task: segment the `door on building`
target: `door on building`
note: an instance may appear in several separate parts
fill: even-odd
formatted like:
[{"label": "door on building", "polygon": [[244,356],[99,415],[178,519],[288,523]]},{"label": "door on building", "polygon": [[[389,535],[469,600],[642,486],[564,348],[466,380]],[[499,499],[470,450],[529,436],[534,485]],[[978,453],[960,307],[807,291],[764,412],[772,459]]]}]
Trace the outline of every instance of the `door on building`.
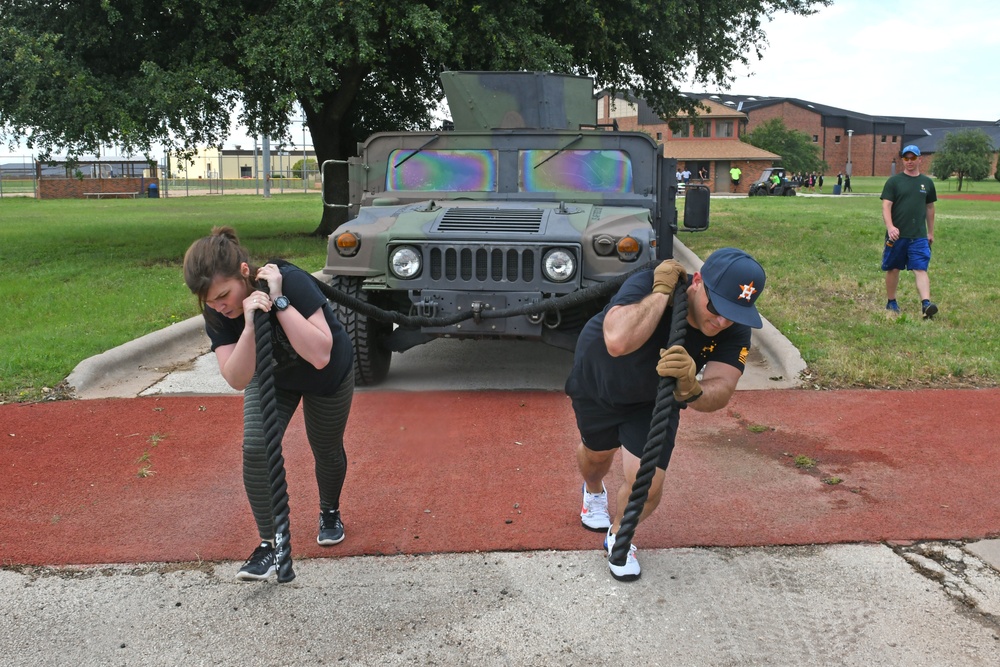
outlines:
[{"label": "door on building", "polygon": [[715,192],[730,192],[732,185],[729,172],[730,168],[730,161],[715,161]]}]

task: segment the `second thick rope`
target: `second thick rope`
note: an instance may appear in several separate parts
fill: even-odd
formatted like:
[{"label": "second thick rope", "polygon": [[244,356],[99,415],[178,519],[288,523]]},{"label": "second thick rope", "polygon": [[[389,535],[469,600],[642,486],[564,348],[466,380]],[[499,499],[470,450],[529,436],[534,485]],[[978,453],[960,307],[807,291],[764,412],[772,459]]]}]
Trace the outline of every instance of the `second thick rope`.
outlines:
[{"label": "second thick rope", "polygon": [[291,582],[295,577],[291,555],[288,496],[282,448],[282,431],[279,425],[273,368],[273,352],[271,340],[271,326],[269,314],[258,310],[254,317],[256,350],[256,364],[259,388],[259,396],[266,441],[266,451],[275,543],[277,578],[279,583]]},{"label": "second thick rope", "polygon": [[[673,394],[676,384],[676,378],[668,377],[659,381],[648,437],[628,502],[609,559],[616,567],[625,565],[635,529],[646,502],[659,458],[665,444],[665,435],[669,419],[678,408],[676,399]],[[683,345],[686,334],[688,305],[687,294],[687,280],[675,287],[670,332],[666,346]]]}]

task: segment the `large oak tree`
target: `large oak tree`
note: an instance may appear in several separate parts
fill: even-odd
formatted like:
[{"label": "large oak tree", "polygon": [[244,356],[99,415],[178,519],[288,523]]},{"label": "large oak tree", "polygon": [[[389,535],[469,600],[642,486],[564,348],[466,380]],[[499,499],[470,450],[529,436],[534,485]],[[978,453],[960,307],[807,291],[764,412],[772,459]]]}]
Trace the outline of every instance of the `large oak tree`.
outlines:
[{"label": "large oak tree", "polygon": [[[643,97],[664,118],[694,110],[694,100],[680,96],[679,84],[691,81],[727,88],[733,63],[747,64],[766,46],[765,26],[775,12],[809,13],[825,0],[427,0],[0,0],[0,140],[9,143],[22,138],[42,153],[61,150],[72,156],[98,150],[101,144],[116,144],[131,152],[148,152],[155,143],[177,148],[222,144],[228,132],[231,111],[242,103],[240,120],[253,133],[283,137],[295,103],[302,106],[319,162],[355,155],[357,143],[373,131],[427,127],[440,94],[437,74],[443,70],[547,70],[593,76],[599,87]],[[326,210],[317,232],[328,233],[340,222],[336,213]],[[346,182],[327,195],[346,202]]]}]

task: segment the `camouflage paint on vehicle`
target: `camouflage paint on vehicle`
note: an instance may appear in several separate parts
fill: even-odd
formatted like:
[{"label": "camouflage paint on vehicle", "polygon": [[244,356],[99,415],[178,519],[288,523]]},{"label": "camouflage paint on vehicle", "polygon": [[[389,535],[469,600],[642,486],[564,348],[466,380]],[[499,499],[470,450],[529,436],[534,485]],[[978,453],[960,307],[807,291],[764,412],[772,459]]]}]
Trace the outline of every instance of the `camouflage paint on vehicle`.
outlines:
[{"label": "camouflage paint on vehicle", "polygon": [[[434,317],[462,312],[505,309],[566,295],[624,274],[654,259],[670,257],[676,224],[676,161],[662,157],[660,147],[646,134],[597,127],[593,84],[589,78],[537,73],[447,72],[441,76],[454,120],[454,131],[377,133],[359,146],[359,156],[349,161],[349,220],[331,235],[326,268],[335,287],[385,310]],[[606,304],[606,298],[543,315],[469,320],[445,327],[397,328],[339,309],[356,347],[356,376],[360,384],[374,384],[385,378],[393,351],[400,351],[442,336],[468,338],[512,337],[534,339],[572,350],[580,327]]]}]

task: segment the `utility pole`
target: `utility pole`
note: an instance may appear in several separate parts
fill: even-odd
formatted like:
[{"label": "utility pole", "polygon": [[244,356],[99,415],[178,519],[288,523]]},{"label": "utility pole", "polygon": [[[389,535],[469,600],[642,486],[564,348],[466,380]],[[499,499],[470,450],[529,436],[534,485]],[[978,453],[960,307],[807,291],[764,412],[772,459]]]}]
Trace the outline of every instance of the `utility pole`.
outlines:
[{"label": "utility pole", "polygon": [[849,129],[847,130],[848,138],[848,150],[847,154],[846,175],[851,176],[852,172],[851,150],[852,136],[855,130]]}]

